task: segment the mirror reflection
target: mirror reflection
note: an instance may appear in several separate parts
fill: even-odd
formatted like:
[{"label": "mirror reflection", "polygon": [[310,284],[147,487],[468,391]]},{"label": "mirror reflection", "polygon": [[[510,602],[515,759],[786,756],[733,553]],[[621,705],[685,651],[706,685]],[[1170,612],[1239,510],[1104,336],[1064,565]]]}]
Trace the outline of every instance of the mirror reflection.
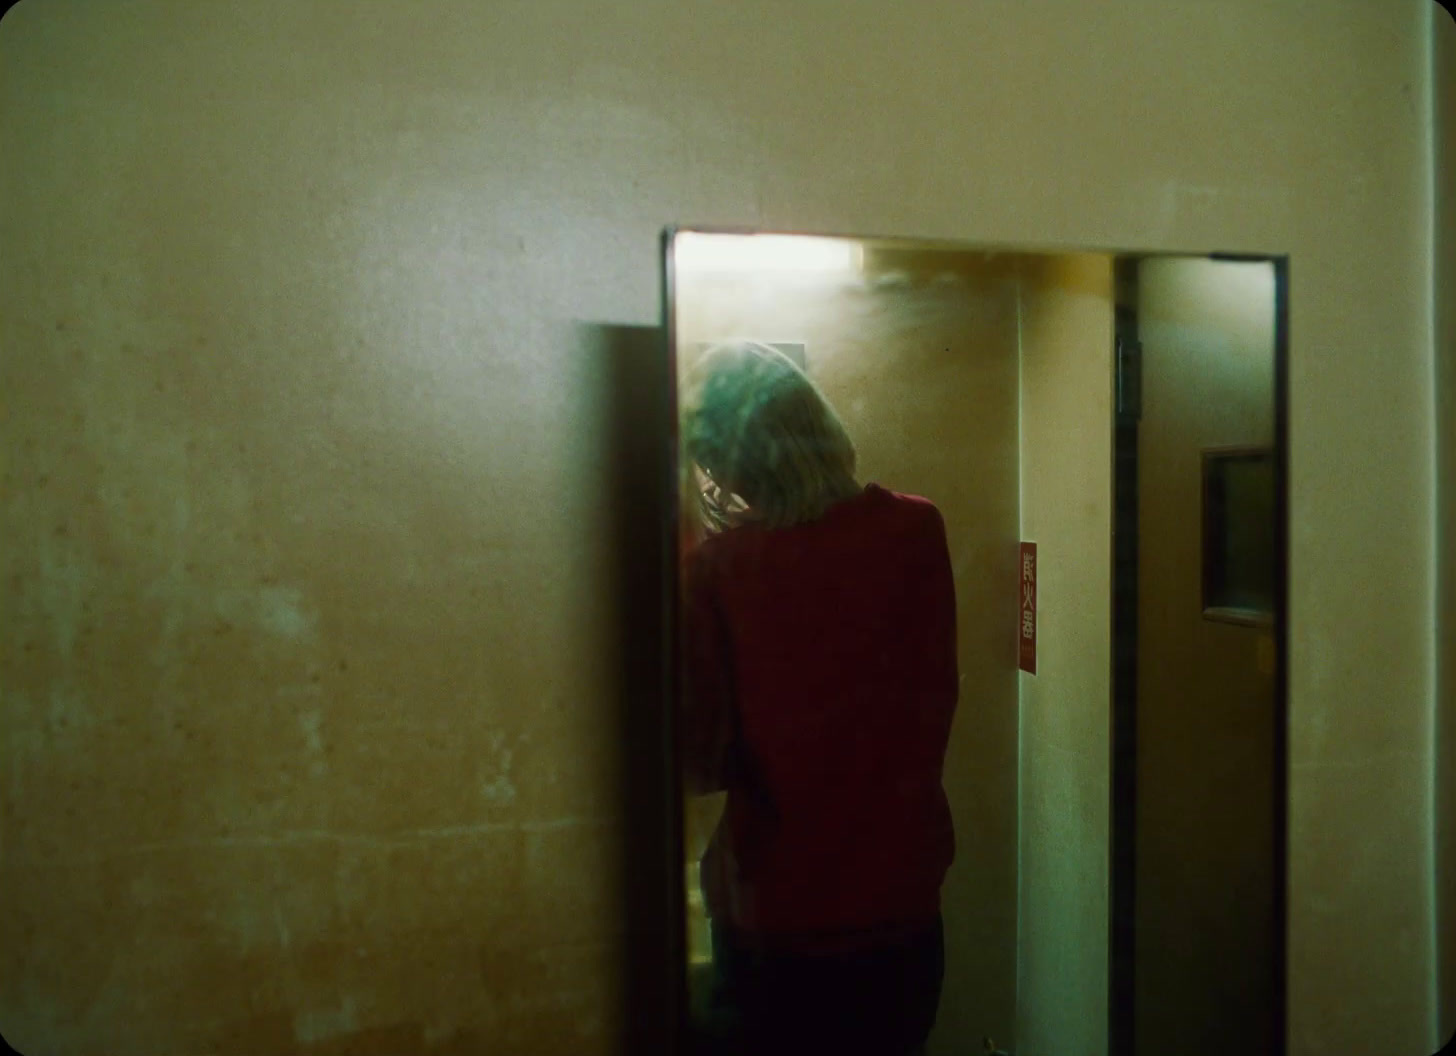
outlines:
[{"label": "mirror reflection", "polygon": [[[779,1052],[1190,1051],[1159,1016],[1131,1016],[1135,995],[1187,1016],[1206,1012],[1209,992],[1244,1040],[1273,1035],[1272,986],[1212,982],[1250,956],[1273,960],[1275,771],[1274,584],[1283,569],[1274,545],[1274,273],[1270,263],[996,251],[906,241],[677,231],[670,239],[671,338],[679,386],[679,735],[692,1052]],[[1185,743],[1166,684],[1139,711],[1138,684],[1195,662],[1196,636],[1158,644],[1169,661],[1155,672],[1138,668],[1138,624],[1216,621],[1205,596],[1212,581],[1227,593],[1218,663],[1249,666],[1252,680],[1203,701],[1224,755],[1208,765]],[[1201,849],[1209,884],[1160,883],[1188,834],[1163,813],[1136,810],[1158,781],[1160,802],[1227,816],[1218,844]],[[1148,531],[1175,543],[1151,590],[1134,545]],[[1156,479],[1139,479],[1139,430],[1146,415],[1157,425]],[[1131,939],[1139,921],[1182,942],[1180,957],[1161,963],[1156,936]],[[1170,290],[1138,307],[1144,265]],[[1185,438],[1175,433],[1210,399],[1221,408]],[[1221,875],[1238,876],[1242,911],[1216,892]],[[1028,578],[1018,543],[1035,542],[1038,566]],[[1164,757],[1145,774],[1139,762],[1153,743]],[[1257,429],[1228,402],[1264,412]]]}]

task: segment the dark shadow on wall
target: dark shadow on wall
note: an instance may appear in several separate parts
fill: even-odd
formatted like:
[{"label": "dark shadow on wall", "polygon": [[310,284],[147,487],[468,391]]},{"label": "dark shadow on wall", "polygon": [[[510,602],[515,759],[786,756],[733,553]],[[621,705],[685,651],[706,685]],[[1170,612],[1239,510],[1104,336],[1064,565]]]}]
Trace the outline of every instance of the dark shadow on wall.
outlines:
[{"label": "dark shadow on wall", "polygon": [[658,327],[582,324],[579,346],[585,355],[599,358],[592,372],[604,380],[603,450],[606,454],[610,551],[614,572],[610,614],[617,659],[615,667],[622,764],[619,788],[623,838],[622,915],[625,943],[621,967],[624,998],[622,1052],[672,1053],[681,1006],[684,965],[680,849],[680,801],[671,761],[671,689],[666,658],[671,647],[674,519],[672,371],[662,330]]}]

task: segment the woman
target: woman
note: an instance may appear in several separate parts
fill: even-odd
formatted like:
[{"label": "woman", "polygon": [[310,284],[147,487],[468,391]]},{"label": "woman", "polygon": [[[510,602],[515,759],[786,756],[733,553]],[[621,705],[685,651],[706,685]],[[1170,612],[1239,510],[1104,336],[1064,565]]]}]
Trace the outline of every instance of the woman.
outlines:
[{"label": "woman", "polygon": [[684,752],[690,792],[727,791],[725,811],[700,866],[713,935],[716,1011],[737,1051],[912,1053],[922,1046],[934,1021],[943,972],[939,890],[954,853],[952,824],[940,777],[958,690],[954,589],[942,516],[928,500],[856,483],[854,446],[828,403],[807,376],[777,350],[746,342],[715,347],[697,365],[684,404],[684,451],[705,485],[707,535],[686,556],[684,575]]}]

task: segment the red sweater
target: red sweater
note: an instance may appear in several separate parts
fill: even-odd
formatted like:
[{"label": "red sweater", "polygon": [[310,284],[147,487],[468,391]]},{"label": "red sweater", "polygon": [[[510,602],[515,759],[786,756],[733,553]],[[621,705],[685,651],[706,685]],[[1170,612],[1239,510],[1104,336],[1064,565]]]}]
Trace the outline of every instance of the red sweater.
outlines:
[{"label": "red sweater", "polygon": [[727,790],[726,810],[701,865],[708,912],[745,941],[781,950],[846,949],[931,922],[939,911],[940,884],[955,852],[952,822],[940,777],[958,690],[954,587],[942,517],[931,502],[871,485],[815,521],[776,531],[746,524],[709,539],[687,556],[684,587],[684,756],[692,791]]}]

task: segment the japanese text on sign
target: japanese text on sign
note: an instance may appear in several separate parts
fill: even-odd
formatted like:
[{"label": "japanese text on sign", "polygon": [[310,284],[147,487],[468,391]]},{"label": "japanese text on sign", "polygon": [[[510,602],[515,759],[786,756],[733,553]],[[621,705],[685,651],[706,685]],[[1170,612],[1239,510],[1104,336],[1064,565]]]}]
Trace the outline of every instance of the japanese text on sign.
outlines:
[{"label": "japanese text on sign", "polygon": [[1020,550],[1020,585],[1019,668],[1031,674],[1036,674],[1036,648],[1037,556],[1035,543],[1022,542]]}]

